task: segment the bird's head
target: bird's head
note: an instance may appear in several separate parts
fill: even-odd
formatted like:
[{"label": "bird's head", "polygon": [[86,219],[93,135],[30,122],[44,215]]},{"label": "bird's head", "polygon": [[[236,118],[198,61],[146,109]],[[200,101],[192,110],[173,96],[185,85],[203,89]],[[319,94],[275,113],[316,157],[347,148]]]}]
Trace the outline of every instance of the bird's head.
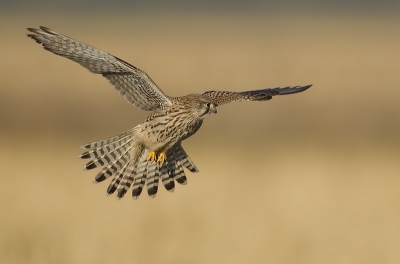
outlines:
[{"label": "bird's head", "polygon": [[191,113],[194,117],[202,119],[211,114],[216,114],[217,112],[217,105],[211,98],[198,94],[194,94],[186,96],[184,104],[191,110]]},{"label": "bird's head", "polygon": [[203,118],[207,116],[208,115],[213,114],[217,114],[217,105],[213,102],[209,100],[208,100],[201,103],[201,109],[203,112],[202,116]]}]

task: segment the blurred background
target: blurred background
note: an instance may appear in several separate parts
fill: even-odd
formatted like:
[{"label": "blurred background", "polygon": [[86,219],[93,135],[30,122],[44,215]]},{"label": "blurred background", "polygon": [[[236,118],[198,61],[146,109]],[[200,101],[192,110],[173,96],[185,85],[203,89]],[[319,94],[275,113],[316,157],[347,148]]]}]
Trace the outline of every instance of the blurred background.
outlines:
[{"label": "blurred background", "polygon": [[[3,2],[0,12],[1,47],[0,52],[0,154],[2,170],[0,178],[0,263],[298,263],[400,263],[400,15],[399,1],[201,1],[19,1]],[[135,202],[129,195],[120,200],[105,195],[108,183],[92,184],[96,171],[83,172],[84,161],[78,159],[80,145],[126,131],[144,120],[148,114],[131,106],[102,77],[91,74],[81,66],[44,50],[26,35],[26,27],[46,26],[115,55],[146,71],[168,95],[176,96],[213,90],[241,91],[273,87],[313,84],[312,88],[301,94],[273,98],[267,102],[229,104],[219,108],[218,115],[207,118],[197,134],[184,142],[184,148],[201,171],[197,175],[187,172],[188,186],[177,186],[173,194],[161,187],[154,200],[145,193]]]}]

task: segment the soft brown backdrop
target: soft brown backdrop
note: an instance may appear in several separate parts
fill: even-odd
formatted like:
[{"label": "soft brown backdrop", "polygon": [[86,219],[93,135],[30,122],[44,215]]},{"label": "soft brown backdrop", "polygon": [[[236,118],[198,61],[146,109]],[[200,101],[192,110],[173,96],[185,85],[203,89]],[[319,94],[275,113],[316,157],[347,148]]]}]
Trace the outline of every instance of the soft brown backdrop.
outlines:
[{"label": "soft brown backdrop", "polygon": [[[0,58],[0,156],[1,160],[0,193],[0,263],[308,263],[400,263],[400,139],[400,62],[400,19],[395,16],[299,14],[279,14],[265,16],[261,13],[209,14],[200,13],[115,15],[106,19],[101,15],[51,15],[45,13],[20,15],[4,14],[0,20],[1,41]],[[144,194],[135,202],[128,196],[121,200],[105,196],[106,184],[94,185],[90,182],[97,172],[82,172],[83,161],[77,159],[82,144],[122,132],[144,120],[147,114],[131,106],[100,76],[96,76],[74,63],[45,51],[25,35],[25,28],[43,25],[118,56],[146,71],[167,94],[174,96],[217,89],[234,91],[313,83],[313,87],[305,93],[277,98],[265,103],[239,103],[220,107],[217,115],[207,119],[199,132],[183,144],[200,170],[199,174],[188,174],[188,186],[178,186],[173,194],[161,189],[154,200]]]}]

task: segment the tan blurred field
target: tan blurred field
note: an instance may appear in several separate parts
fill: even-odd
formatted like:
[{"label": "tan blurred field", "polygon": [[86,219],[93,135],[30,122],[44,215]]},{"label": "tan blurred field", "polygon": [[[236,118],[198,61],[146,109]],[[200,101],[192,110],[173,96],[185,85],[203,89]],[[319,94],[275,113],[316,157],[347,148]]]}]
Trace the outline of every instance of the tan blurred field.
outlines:
[{"label": "tan blurred field", "polygon": [[[137,17],[119,16],[104,20],[101,15],[92,17],[28,16],[15,18],[11,15],[1,17],[0,82],[0,154],[2,169],[0,180],[0,263],[251,263],[400,263],[400,43],[400,19],[388,17],[323,16],[199,15],[144,15]],[[74,63],[45,51],[25,35],[25,28],[43,25],[113,54],[146,71],[167,94],[174,96],[210,90],[247,90],[278,86],[315,84],[310,90],[301,94],[276,98],[268,102],[232,104],[219,108],[218,115],[208,118],[200,131],[183,145],[200,170],[200,174],[188,174],[188,186],[178,186],[173,194],[161,187],[155,200],[144,193],[137,202],[128,196],[121,200],[105,196],[106,184],[94,185],[90,182],[97,172],[82,172],[83,161],[77,159],[82,144],[122,132],[144,120],[147,114],[131,106],[104,80]]]}]

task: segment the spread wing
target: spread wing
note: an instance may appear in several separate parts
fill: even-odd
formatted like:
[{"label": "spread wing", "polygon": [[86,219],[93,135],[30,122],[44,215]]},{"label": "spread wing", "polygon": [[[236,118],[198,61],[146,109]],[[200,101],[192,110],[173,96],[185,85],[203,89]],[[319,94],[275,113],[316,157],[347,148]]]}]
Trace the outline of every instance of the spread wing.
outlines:
[{"label": "spread wing", "polygon": [[210,98],[218,105],[220,105],[232,102],[249,101],[264,101],[272,99],[273,96],[280,95],[284,95],[298,93],[303,92],[313,85],[307,85],[305,86],[299,86],[279,88],[272,88],[257,90],[248,91],[240,92],[216,91],[209,91],[202,94]]},{"label": "spread wing", "polygon": [[40,29],[27,28],[35,34],[28,34],[28,36],[43,46],[43,48],[53,53],[75,61],[93,73],[100,74],[109,80],[112,85],[118,90],[120,94],[124,96],[126,100],[140,109],[150,111],[170,105],[171,105],[171,98],[165,95],[162,91],[147,74],[134,66],[112,55],[58,33],[46,27],[40,27]]}]

